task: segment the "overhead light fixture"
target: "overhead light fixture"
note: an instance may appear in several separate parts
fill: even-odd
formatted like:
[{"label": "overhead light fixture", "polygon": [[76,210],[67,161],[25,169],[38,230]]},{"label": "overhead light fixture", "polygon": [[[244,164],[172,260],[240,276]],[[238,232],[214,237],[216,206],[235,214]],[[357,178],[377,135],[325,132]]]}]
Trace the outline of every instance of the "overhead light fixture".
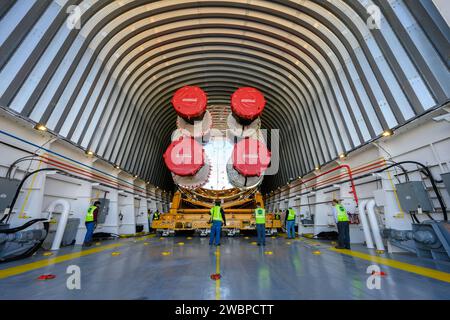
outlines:
[{"label": "overhead light fixture", "polygon": [[48,130],[46,126],[44,124],[38,123],[34,126],[34,130],[35,128],[36,130],[44,132]]},{"label": "overhead light fixture", "polygon": [[149,183],[151,182],[146,182],[147,185],[151,184]]},{"label": "overhead light fixture", "polygon": [[134,178],[138,178],[138,175],[134,175]]},{"label": "overhead light fixture", "polygon": [[316,171],[320,170],[320,166],[316,166],[315,168],[315,172]]},{"label": "overhead light fixture", "polygon": [[90,150],[87,150],[85,151],[86,155],[91,156],[95,155],[94,154],[94,152]]},{"label": "overhead light fixture", "polygon": [[348,156],[344,153],[341,153],[339,156],[340,159],[344,159]]},{"label": "overhead light fixture", "polygon": [[387,137],[392,136],[394,132],[392,131],[394,130],[388,129],[386,130],[382,133],[383,138],[384,137]]},{"label": "overhead light fixture", "polygon": [[120,166],[116,165],[114,165],[114,168],[118,170],[120,170]]}]

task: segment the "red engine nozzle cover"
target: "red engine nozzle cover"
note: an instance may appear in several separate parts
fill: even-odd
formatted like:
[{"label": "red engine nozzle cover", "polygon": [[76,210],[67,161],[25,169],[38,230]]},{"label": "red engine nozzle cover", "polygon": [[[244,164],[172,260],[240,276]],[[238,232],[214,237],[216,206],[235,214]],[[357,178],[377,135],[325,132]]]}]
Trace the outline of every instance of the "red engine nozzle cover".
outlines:
[{"label": "red engine nozzle cover", "polygon": [[234,92],[231,98],[231,109],[233,113],[239,118],[246,120],[253,120],[260,116],[264,109],[266,102],[263,94],[258,90],[254,88],[248,87],[242,87]]},{"label": "red engine nozzle cover", "polygon": [[202,116],[206,112],[207,104],[207,96],[205,92],[200,88],[195,86],[186,86],[177,90],[174,95],[171,102],[175,110],[179,116],[185,119],[196,118]]},{"label": "red engine nozzle cover", "polygon": [[181,137],[180,139],[171,143],[167,149],[163,156],[166,165],[171,172],[180,176],[193,176],[204,166],[205,160],[204,149],[197,141],[190,137]]},{"label": "red engine nozzle cover", "polygon": [[259,176],[267,169],[270,163],[271,157],[271,152],[269,151],[264,143],[258,140],[250,138],[245,138],[239,142],[234,145],[232,156],[233,165],[234,169],[242,175],[246,177]]}]

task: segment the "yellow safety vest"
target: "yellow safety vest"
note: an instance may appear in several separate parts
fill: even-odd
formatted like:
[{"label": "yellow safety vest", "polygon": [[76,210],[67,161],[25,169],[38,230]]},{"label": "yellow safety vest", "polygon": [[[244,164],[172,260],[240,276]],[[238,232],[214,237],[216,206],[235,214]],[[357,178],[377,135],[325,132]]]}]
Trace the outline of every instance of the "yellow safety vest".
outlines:
[{"label": "yellow safety vest", "polygon": [[221,211],[221,207],[219,206],[213,206],[210,211],[212,216],[212,220],[215,221],[219,221],[223,222]]},{"label": "yellow safety vest", "polygon": [[94,220],[94,212],[97,208],[97,207],[92,205],[88,208],[85,220],[85,222],[93,222]]},{"label": "yellow safety vest", "polygon": [[337,218],[338,222],[342,222],[349,221],[348,215],[346,210],[344,206],[340,204],[337,204],[335,207],[335,208],[337,212]]},{"label": "yellow safety vest", "polygon": [[153,220],[159,220],[160,216],[160,214],[158,213],[154,213],[153,218]]},{"label": "yellow safety vest", "polygon": [[265,224],[265,209],[261,208],[257,208],[256,210],[255,208],[255,216],[256,224]]},{"label": "yellow safety vest", "polygon": [[287,219],[288,221],[295,220],[296,213],[295,212],[293,209],[288,209],[288,215]]}]

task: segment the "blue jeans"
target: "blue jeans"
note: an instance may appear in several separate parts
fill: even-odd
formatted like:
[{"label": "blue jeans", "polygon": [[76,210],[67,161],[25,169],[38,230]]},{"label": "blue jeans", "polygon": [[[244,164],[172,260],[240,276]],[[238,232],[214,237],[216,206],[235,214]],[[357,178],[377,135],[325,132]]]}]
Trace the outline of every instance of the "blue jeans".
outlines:
[{"label": "blue jeans", "polygon": [[213,221],[211,228],[209,245],[210,244],[213,244],[214,240],[215,238],[215,243],[214,243],[216,245],[220,244],[221,229],[222,223],[221,221]]},{"label": "blue jeans", "polygon": [[90,243],[92,240],[93,233],[94,231],[95,223],[93,222],[86,222],[85,224],[87,229],[84,241],[84,243]]},{"label": "blue jeans", "polygon": [[288,238],[295,238],[295,220],[288,220],[286,225]]},{"label": "blue jeans", "polygon": [[338,246],[342,248],[350,249],[350,239],[349,226],[349,222],[347,221],[337,222],[338,232]]},{"label": "blue jeans", "polygon": [[263,245],[265,245],[265,224],[259,223],[261,224],[256,224],[257,236],[258,244]]}]

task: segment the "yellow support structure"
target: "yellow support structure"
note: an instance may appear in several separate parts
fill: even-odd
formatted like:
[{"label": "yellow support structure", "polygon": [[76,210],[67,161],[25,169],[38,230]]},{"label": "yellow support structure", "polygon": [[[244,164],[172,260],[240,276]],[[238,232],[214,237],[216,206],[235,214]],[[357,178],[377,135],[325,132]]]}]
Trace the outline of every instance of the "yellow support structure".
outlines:
[{"label": "yellow support structure", "polygon": [[[160,220],[153,221],[153,228],[161,231],[166,230],[174,231],[208,229],[210,228],[210,209],[213,205],[213,198],[208,201],[195,200],[188,198],[183,199],[181,191],[176,191],[172,200],[172,205],[169,213],[161,215]],[[222,204],[226,215],[226,220],[227,224],[222,228],[225,230],[256,230],[254,211],[258,202],[264,209],[264,201],[262,196],[258,191],[252,195],[246,198],[227,201]],[[266,228],[271,229],[281,229],[281,220],[275,219],[274,213],[266,213]],[[188,192],[186,196],[192,196]]]},{"label": "yellow support structure", "polygon": [[181,202],[181,194],[178,190],[177,193],[176,191],[173,197],[172,204],[172,205],[170,209],[170,214],[176,214],[180,206]]}]

